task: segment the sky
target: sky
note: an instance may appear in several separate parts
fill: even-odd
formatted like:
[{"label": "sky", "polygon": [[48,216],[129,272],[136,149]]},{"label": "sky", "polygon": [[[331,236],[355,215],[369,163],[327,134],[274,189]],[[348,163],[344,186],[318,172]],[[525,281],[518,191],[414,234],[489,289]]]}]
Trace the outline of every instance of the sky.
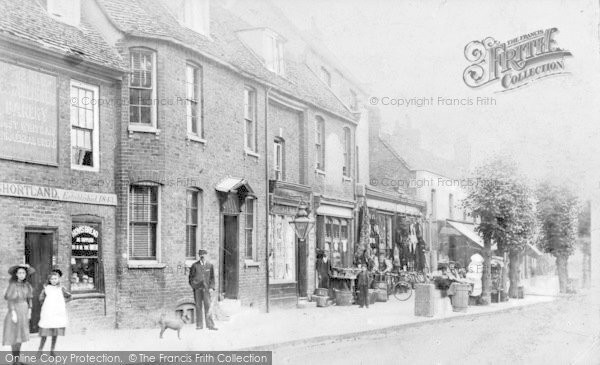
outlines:
[{"label": "sky", "polygon": [[[387,127],[391,131],[395,122],[409,123],[421,131],[422,147],[444,157],[453,157],[452,144],[458,140],[471,144],[473,167],[493,155],[512,156],[519,164],[523,173],[532,183],[547,177],[570,183],[584,198],[600,188],[600,82],[599,1],[563,0],[526,1],[418,0],[276,0],[277,5],[303,30],[319,30],[323,41],[351,73],[364,84],[370,98],[376,97]],[[463,52],[469,42],[491,37],[502,43],[525,34],[549,28],[559,29],[554,36],[557,46],[572,53],[572,57],[564,58],[564,74],[537,80],[523,87],[504,92],[498,83],[475,89],[470,88],[463,82],[463,72],[470,64]],[[434,98],[434,104],[420,107],[381,105],[384,98]],[[495,105],[440,105],[437,98],[470,99],[476,104],[477,97],[495,99]]]}]

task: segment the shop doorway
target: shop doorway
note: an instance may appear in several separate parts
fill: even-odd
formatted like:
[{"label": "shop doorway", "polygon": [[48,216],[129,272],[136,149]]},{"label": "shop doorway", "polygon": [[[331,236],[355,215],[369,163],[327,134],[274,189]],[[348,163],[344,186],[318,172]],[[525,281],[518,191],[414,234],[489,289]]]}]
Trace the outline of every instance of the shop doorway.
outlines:
[{"label": "shop doorway", "polygon": [[297,289],[299,297],[307,297],[307,245],[306,240],[300,240],[295,238],[296,242],[297,252]]},{"label": "shop doorway", "polygon": [[32,313],[30,321],[30,333],[37,333],[39,329],[38,324],[40,317],[41,305],[39,300],[39,296],[43,287],[52,268],[52,258],[53,250],[54,232],[50,231],[32,231],[25,231],[25,261],[37,271],[29,278],[33,290]]},{"label": "shop doorway", "polygon": [[231,299],[237,299],[238,295],[238,287],[239,283],[238,276],[239,251],[238,238],[238,215],[223,215],[223,258],[221,267],[222,289],[225,293],[225,297]]}]

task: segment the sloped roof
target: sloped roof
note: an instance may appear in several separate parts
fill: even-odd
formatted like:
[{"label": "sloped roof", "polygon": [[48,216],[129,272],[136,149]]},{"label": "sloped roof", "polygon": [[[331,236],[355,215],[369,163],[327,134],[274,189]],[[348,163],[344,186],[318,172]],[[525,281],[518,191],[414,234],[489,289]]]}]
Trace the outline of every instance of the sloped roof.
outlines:
[{"label": "sloped roof", "polygon": [[11,38],[17,38],[35,43],[45,49],[62,54],[66,57],[71,56],[103,66],[118,70],[124,70],[126,66],[119,54],[105,42],[101,36],[82,18],[79,27],[70,26],[52,18],[36,0],[0,0],[0,33]]},{"label": "sloped roof", "polygon": [[275,87],[280,91],[348,119],[357,120],[354,116],[318,78],[305,64],[286,59],[284,78],[268,70],[256,56],[243,43],[237,35],[238,31],[250,29],[254,27],[233,14],[215,1],[211,2],[210,15],[211,19],[210,30],[210,38],[189,29],[179,24],[174,14],[175,9],[171,9],[162,0],[97,0],[101,7],[119,30],[132,36],[158,38],[177,43],[235,68]]},{"label": "sloped roof", "polygon": [[404,146],[400,143],[395,143],[391,135],[384,134],[380,136],[380,141],[390,149],[401,161],[405,163],[410,170],[427,171],[449,178],[459,178],[464,176],[465,172],[463,167],[457,162],[439,157],[432,152],[419,147],[411,146]]}]

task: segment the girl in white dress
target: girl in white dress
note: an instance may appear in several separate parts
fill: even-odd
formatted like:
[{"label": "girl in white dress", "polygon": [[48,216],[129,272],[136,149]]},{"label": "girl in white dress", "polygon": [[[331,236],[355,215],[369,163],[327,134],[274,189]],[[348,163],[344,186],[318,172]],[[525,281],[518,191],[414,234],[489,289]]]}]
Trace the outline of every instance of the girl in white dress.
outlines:
[{"label": "girl in white dress", "polygon": [[51,353],[53,356],[57,340],[57,336],[64,336],[67,322],[66,302],[71,299],[71,294],[63,287],[60,284],[60,277],[62,277],[62,271],[58,269],[53,269],[49,276],[48,283],[41,292],[39,298],[42,305],[39,324],[39,332],[41,339],[38,351],[42,351],[48,336],[52,336],[51,349]]}]

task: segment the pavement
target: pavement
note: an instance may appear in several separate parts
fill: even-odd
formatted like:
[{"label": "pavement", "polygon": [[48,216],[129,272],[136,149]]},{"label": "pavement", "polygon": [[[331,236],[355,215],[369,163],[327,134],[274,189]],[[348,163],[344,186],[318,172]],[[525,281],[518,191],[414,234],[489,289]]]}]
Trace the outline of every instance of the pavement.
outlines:
[{"label": "pavement", "polygon": [[[493,303],[487,306],[471,306],[466,313],[453,312],[449,300],[439,303],[435,317],[415,317],[414,312],[414,295],[407,301],[401,302],[392,297],[386,302],[378,302],[367,308],[360,308],[356,305],[339,307],[335,306],[320,308],[313,302],[309,302],[302,308],[297,308],[268,313],[261,313],[255,310],[245,309],[226,322],[216,322],[219,331],[196,330],[193,325],[186,325],[181,332],[181,341],[177,337],[176,331],[167,330],[163,339],[159,339],[159,328],[135,329],[123,329],[104,331],[89,331],[85,334],[70,333],[67,327],[67,335],[59,338],[56,350],[61,351],[118,351],[168,351],[215,351],[249,349],[273,349],[277,347],[355,337],[369,334],[384,333],[402,328],[438,321],[451,321],[455,318],[484,315],[496,312],[505,312],[542,303],[547,303],[556,299],[556,292],[550,284],[546,287],[539,285],[543,290],[537,290],[534,295],[528,295],[523,299],[514,299],[501,303]],[[35,334],[30,341],[23,344],[23,351],[36,350],[40,340]],[[530,290],[526,287],[526,293]]]},{"label": "pavement", "polygon": [[564,365],[600,365],[600,301],[598,297],[600,289],[584,291],[575,295],[555,297],[553,301],[482,315],[457,317],[440,322],[432,321],[400,328],[384,334],[366,335],[348,339],[275,348],[273,352],[273,363],[290,365],[319,364],[336,365],[360,364],[369,365],[373,364],[450,365],[461,364]]}]

